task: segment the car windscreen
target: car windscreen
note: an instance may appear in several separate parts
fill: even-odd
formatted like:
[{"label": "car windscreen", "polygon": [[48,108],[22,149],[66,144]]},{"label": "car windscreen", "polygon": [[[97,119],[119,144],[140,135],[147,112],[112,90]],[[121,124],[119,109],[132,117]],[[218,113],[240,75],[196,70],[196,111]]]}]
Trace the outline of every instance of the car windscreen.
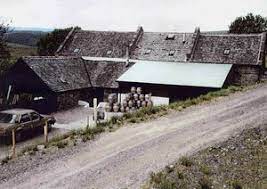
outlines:
[{"label": "car windscreen", "polygon": [[0,113],[0,123],[15,123],[16,117],[16,115],[12,114],[4,113]]}]

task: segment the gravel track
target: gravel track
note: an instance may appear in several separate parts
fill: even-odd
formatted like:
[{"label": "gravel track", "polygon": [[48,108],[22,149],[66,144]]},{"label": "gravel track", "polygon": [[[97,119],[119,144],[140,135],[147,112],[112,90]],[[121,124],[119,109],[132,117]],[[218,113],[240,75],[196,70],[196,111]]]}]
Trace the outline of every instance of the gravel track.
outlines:
[{"label": "gravel track", "polygon": [[[115,132],[103,134],[99,138],[92,142],[83,144],[77,147],[59,151],[54,154],[31,157],[31,160],[25,158],[0,167],[0,188],[23,188],[27,189],[44,188],[69,188],[73,189],[86,188],[139,188],[146,180],[152,171],[158,171],[179,158],[180,156],[193,153],[208,146],[225,140],[231,136],[239,132],[245,128],[258,126],[267,123],[267,84],[261,84],[253,89],[242,93],[237,93],[227,97],[218,98],[216,101],[189,108],[181,112],[172,112],[169,114],[152,121],[131,125],[121,128]],[[10,174],[16,175],[10,178]]]}]

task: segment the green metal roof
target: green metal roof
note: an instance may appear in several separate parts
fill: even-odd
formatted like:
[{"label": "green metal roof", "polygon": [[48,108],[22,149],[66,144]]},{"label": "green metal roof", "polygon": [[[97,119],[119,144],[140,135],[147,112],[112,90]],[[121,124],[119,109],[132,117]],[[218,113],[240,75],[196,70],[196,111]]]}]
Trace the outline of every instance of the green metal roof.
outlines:
[{"label": "green metal roof", "polygon": [[133,82],[138,83],[159,84],[166,85],[189,86],[202,87],[221,88],[223,85],[229,72],[231,71],[232,64],[218,64],[196,63],[181,63],[149,61],[138,61],[116,81],[121,82]]}]

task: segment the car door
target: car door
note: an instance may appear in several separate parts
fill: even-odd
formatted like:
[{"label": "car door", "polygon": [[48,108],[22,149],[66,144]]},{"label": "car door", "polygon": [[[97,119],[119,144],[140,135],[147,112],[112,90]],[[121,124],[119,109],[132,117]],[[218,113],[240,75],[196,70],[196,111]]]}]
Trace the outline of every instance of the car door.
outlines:
[{"label": "car door", "polygon": [[43,127],[44,123],[41,116],[39,114],[35,112],[31,112],[30,115],[32,120],[33,126],[34,129],[38,129]]},{"label": "car door", "polygon": [[32,122],[29,114],[22,114],[20,120],[20,125],[17,130],[18,131],[27,131],[31,130],[33,125],[32,126]]}]

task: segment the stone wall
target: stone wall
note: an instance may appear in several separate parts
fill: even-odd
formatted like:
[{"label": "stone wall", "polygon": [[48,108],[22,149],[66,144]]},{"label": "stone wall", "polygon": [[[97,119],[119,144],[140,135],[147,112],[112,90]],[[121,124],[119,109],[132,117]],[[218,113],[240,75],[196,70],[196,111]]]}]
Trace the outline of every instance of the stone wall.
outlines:
[{"label": "stone wall", "polygon": [[261,67],[259,66],[255,66],[235,65],[233,68],[231,79],[230,83],[232,84],[239,85],[248,85],[253,84],[259,81],[260,79],[261,71]]},{"label": "stone wall", "polygon": [[77,91],[70,91],[59,93],[57,96],[57,111],[61,110],[65,110],[71,108],[72,108],[78,105],[78,101],[80,100],[80,91],[76,90]]}]

